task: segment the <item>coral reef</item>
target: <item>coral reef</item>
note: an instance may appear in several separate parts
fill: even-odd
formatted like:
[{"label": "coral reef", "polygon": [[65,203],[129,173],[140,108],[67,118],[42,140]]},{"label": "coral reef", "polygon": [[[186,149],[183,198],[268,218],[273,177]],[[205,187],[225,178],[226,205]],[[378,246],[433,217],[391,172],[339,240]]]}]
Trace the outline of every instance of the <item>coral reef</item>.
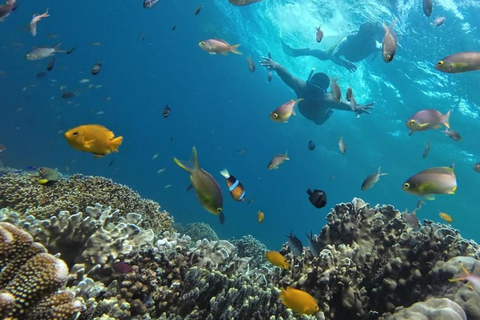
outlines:
[{"label": "coral reef", "polygon": [[120,216],[124,216],[131,212],[139,213],[145,218],[141,227],[155,230],[155,234],[160,234],[164,231],[173,231],[173,220],[166,211],[160,211],[159,203],[141,198],[139,194],[128,187],[114,182],[112,180],[100,177],[84,176],[77,174],[67,178],[62,178],[52,185],[42,185],[36,182],[39,178],[39,174],[17,173],[12,170],[6,170],[0,177],[0,184],[2,188],[2,196],[0,200],[0,208],[8,208],[23,215],[32,215],[40,220],[49,218],[62,210],[72,212],[84,211],[86,207],[98,203],[104,206],[110,206],[120,211]]},{"label": "coral reef", "polygon": [[197,240],[207,239],[211,241],[215,241],[219,240],[219,239],[215,231],[208,224],[201,222],[193,222],[195,223],[190,223],[185,226],[184,228],[180,229],[177,228],[177,230],[189,236],[192,240],[194,242],[199,241]]},{"label": "coral reef", "polygon": [[82,263],[85,270],[90,271],[92,267],[99,265],[103,268],[109,268],[117,258],[130,253],[134,254],[145,248],[151,247],[154,237],[153,231],[140,228],[141,216],[132,212],[124,217],[120,215],[118,210],[112,211],[111,207],[103,208],[98,204],[93,207],[88,206],[84,214],[80,212],[71,215],[68,211],[62,211],[44,220],[39,220],[30,215],[23,217],[7,209],[0,209],[0,220],[16,224],[31,234],[36,240],[41,243],[52,253],[59,253],[71,268],[76,263]]},{"label": "coral reef", "polygon": [[33,242],[32,236],[11,224],[2,222],[0,226],[0,317],[11,319],[71,319],[82,310],[82,301],[74,298],[73,292],[68,291],[59,291],[67,279],[68,268],[64,261],[49,254],[41,244]]},{"label": "coral reef", "polygon": [[[360,199],[355,198],[351,203],[343,203],[336,206],[327,216],[327,222],[317,240],[322,249],[319,257],[304,256],[289,270],[274,269],[273,281],[278,286],[290,285],[308,292],[317,299],[326,319],[377,319],[382,315],[387,316],[401,306],[407,306],[432,296],[443,297],[445,288],[448,284],[448,277],[437,289],[431,285],[439,279],[433,279],[428,276],[438,261],[446,261],[459,255],[476,256],[480,247],[474,242],[463,239],[456,230],[442,224],[425,221],[423,226],[417,231],[413,231],[401,218],[401,214],[390,205],[371,208]],[[288,250],[285,244],[281,253],[287,254]]]},{"label": "coral reef", "polygon": [[419,302],[414,304],[410,307],[396,313],[390,317],[390,320],[405,320],[409,319],[422,320],[467,320],[467,316],[461,307],[457,303],[445,298],[433,298],[435,299],[430,299],[424,302]]},{"label": "coral reef", "polygon": [[250,258],[249,264],[250,268],[260,268],[268,264],[265,258],[265,252],[267,251],[267,247],[262,243],[250,235],[241,237],[241,239],[231,239],[230,242],[236,246],[238,251],[237,254],[240,257]]}]

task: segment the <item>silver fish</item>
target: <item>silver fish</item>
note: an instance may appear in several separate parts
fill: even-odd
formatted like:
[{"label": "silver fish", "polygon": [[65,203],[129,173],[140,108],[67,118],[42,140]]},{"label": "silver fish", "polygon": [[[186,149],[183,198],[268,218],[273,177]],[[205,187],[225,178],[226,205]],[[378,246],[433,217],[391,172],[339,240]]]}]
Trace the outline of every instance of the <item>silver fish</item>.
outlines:
[{"label": "silver fish", "polygon": [[385,34],[382,41],[382,57],[385,62],[388,63],[392,61],[394,57],[396,51],[397,43],[397,38],[392,29],[395,25],[397,21],[397,18],[388,29],[383,23],[383,28],[385,32]]},{"label": "silver fish", "polygon": [[381,167],[379,167],[376,173],[370,174],[363,182],[361,188],[361,190],[367,190],[374,186],[379,180],[381,176],[387,175],[387,173],[382,173],[381,171]]},{"label": "silver fish", "polygon": [[287,155],[287,150],[285,154],[279,154],[273,157],[271,161],[269,163],[267,167],[270,170],[274,169],[278,169],[278,168],[284,161],[289,160],[290,160]]},{"label": "silver fish", "polygon": [[68,50],[61,50],[60,47],[60,43],[52,47],[35,47],[30,50],[25,56],[26,59],[31,61],[40,60],[51,56],[55,53],[59,52],[69,54],[73,51],[74,48],[67,51]]},{"label": "silver fish", "polygon": [[331,93],[334,100],[334,101],[339,102],[341,98],[341,90],[337,82],[338,80],[338,78],[332,78],[331,89]]},{"label": "silver fish", "polygon": [[346,145],[343,139],[343,137],[340,137],[338,144],[340,152],[343,154],[345,154],[347,149]]},{"label": "silver fish", "polygon": [[441,133],[445,133],[448,136],[455,141],[461,141],[462,139],[461,135],[456,131],[455,130],[451,130],[447,128]]},{"label": "silver fish", "polygon": [[310,250],[313,256],[319,256],[321,249],[320,245],[316,240],[313,235],[311,230],[311,232],[310,235],[306,234],[306,235],[308,239]]},{"label": "silver fish", "polygon": [[290,249],[295,256],[301,256],[303,251],[303,246],[301,242],[297,237],[293,235],[292,230],[290,234],[290,235],[285,236],[288,238],[288,242]]},{"label": "silver fish", "polygon": [[352,97],[353,97],[353,89],[350,87],[347,88],[346,96],[346,100],[350,102]]}]

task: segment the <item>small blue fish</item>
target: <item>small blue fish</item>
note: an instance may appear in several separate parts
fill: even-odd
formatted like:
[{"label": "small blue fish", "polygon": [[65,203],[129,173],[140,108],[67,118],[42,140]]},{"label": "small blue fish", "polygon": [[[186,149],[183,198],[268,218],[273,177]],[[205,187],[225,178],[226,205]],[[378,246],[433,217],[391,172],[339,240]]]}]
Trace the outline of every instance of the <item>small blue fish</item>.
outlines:
[{"label": "small blue fish", "polygon": [[290,249],[294,255],[298,256],[302,255],[303,250],[303,246],[301,242],[297,237],[293,235],[292,230],[290,234],[285,236],[288,238],[288,244],[290,248]]},{"label": "small blue fish", "polygon": [[309,243],[310,251],[311,252],[313,256],[317,256],[320,254],[321,250],[320,245],[316,240],[313,235],[311,230],[311,232],[310,235],[306,234]]}]

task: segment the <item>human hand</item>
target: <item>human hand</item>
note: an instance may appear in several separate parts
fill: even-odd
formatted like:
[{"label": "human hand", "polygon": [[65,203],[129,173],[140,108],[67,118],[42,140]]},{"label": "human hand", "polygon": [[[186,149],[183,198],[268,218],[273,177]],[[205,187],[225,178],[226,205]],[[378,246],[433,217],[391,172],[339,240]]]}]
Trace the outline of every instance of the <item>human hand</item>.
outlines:
[{"label": "human hand", "polygon": [[262,57],[262,59],[260,62],[260,64],[270,70],[276,70],[280,65],[276,62],[270,58],[268,57]]},{"label": "human hand", "polygon": [[350,62],[346,62],[346,63],[345,67],[351,72],[353,73],[354,72],[357,70],[357,66],[354,64]]},{"label": "human hand", "polygon": [[372,113],[368,110],[375,108],[373,106],[374,103],[370,103],[366,105],[360,105],[356,107],[355,111],[357,115],[357,118],[359,118],[361,114],[365,113],[370,114]]}]

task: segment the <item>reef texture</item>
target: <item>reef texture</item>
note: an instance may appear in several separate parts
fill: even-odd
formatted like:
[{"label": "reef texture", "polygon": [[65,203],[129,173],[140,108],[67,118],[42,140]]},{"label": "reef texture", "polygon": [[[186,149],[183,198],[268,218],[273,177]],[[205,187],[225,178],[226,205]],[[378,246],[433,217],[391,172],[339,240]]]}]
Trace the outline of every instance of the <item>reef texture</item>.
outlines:
[{"label": "reef texture", "polygon": [[68,268],[64,261],[48,253],[42,245],[34,242],[32,236],[11,224],[2,222],[0,228],[0,319],[71,319],[82,310],[82,301],[74,298],[74,294],[70,291],[59,291],[67,279],[68,273]]},{"label": "reef texture", "polygon": [[126,186],[116,183],[109,179],[101,177],[83,176],[77,174],[67,178],[64,177],[50,185],[42,185],[36,182],[39,178],[38,173],[19,172],[9,169],[2,169],[2,175],[0,175],[0,184],[2,191],[2,197],[0,197],[0,208],[8,208],[23,215],[34,215],[38,220],[47,219],[61,211],[68,211],[72,213],[84,211],[86,207],[98,203],[105,207],[110,206],[119,211],[121,217],[133,212],[143,215],[143,223],[140,227],[151,229],[158,235],[165,231],[173,231],[173,220],[166,211],[160,211],[160,205],[153,201],[141,198],[138,193]]},{"label": "reef texture", "polygon": [[[232,241],[204,239],[193,241],[189,236],[169,231],[153,234],[151,230],[140,228],[142,216],[138,214],[122,214],[118,211],[98,205],[73,214],[60,210],[47,219],[13,213],[7,209],[0,210],[0,220],[11,222],[32,234],[36,240],[60,253],[72,267],[66,284],[84,304],[79,320],[102,319],[163,319],[168,320],[191,319],[319,319],[336,320],[459,319],[480,320],[480,297],[478,287],[465,285],[465,281],[450,282],[449,279],[464,277],[466,268],[473,276],[480,276],[479,247],[475,242],[463,239],[457,230],[445,225],[425,220],[422,226],[413,230],[402,218],[402,214],[389,205],[372,207],[355,197],[352,202],[339,204],[327,215],[327,222],[316,239],[322,251],[316,258],[306,247],[301,256],[293,256],[286,243],[280,251],[289,261],[291,268],[287,270],[272,266],[264,260],[265,247],[251,236]],[[320,310],[315,316],[300,315],[283,306],[279,298],[279,288],[289,286],[306,291],[317,300]],[[14,296],[1,291],[0,310],[7,310]],[[419,313],[425,318],[415,318]]]},{"label": "reef texture", "polygon": [[[398,308],[406,307],[431,297],[443,297],[452,284],[447,279],[454,277],[454,272],[444,273],[442,277],[436,276],[436,263],[442,263],[460,255],[478,257],[479,246],[474,242],[463,239],[457,231],[445,225],[425,220],[420,229],[414,231],[402,220],[400,212],[389,205],[372,208],[356,197],[351,203],[343,203],[336,206],[327,216],[327,225],[323,227],[317,240],[323,250],[317,258],[308,253],[301,257],[295,257],[296,264],[289,270],[276,269],[272,280],[277,287],[288,285],[307,291],[316,298],[326,319],[375,319],[379,318],[386,319]],[[282,253],[292,257],[287,245],[283,245]],[[458,265],[455,272],[459,272]]]}]

